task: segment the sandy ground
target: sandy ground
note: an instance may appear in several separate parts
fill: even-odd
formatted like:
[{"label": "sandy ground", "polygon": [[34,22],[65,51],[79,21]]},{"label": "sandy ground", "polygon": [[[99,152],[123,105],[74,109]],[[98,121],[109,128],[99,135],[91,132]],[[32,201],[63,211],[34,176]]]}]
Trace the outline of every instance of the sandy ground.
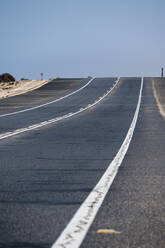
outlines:
[{"label": "sandy ground", "polygon": [[158,108],[160,113],[163,117],[165,120],[165,79],[159,78],[155,78],[152,80],[152,84],[154,96],[156,100]]},{"label": "sandy ground", "polygon": [[31,91],[40,87],[45,84],[49,82],[51,80],[30,80],[32,81],[26,80],[22,80],[24,81],[19,81],[7,83],[0,83],[0,99],[17,95],[25,93],[29,91]]}]

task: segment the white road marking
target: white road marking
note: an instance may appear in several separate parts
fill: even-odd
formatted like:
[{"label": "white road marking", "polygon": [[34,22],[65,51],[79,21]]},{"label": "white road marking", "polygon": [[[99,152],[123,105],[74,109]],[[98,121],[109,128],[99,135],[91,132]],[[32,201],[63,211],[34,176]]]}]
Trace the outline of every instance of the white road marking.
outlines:
[{"label": "white road marking", "polygon": [[107,193],[108,192],[113,181],[124,158],[130,144],[134,131],[138,116],[141,103],[142,92],[143,86],[143,79],[142,77],[140,90],[139,97],[134,117],[124,141],[119,150],[117,154],[105,172],[100,180],[80,207],[54,244],[53,244],[51,248],[78,248],[81,244],[86,235],[88,230],[92,223]]},{"label": "white road marking", "polygon": [[107,95],[111,93],[111,92],[119,82],[120,80],[120,78],[117,79],[115,83],[111,89],[106,92],[108,93],[106,93],[92,104],[90,104],[83,108],[80,108],[77,112],[71,113],[65,114],[67,115],[57,117],[49,120],[34,124],[24,128],[14,130],[14,131],[4,133],[0,134],[0,140],[12,136],[29,131],[35,129],[48,125],[55,122],[69,118],[82,112],[89,109],[97,104],[104,99]]},{"label": "white road marking", "polygon": [[92,79],[88,81],[89,82],[77,90],[66,95],[57,99],[43,104],[33,107],[22,110],[9,113],[0,115],[0,118],[7,116],[14,115],[25,112],[33,110],[49,105],[64,99],[80,91],[89,85],[95,78],[92,78]]}]

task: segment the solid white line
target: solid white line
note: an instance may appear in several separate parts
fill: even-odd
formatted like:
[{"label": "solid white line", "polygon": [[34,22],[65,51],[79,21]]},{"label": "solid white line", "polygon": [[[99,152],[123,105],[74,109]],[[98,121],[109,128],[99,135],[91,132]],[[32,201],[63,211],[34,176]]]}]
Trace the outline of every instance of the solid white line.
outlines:
[{"label": "solid white line", "polygon": [[0,119],[2,117],[13,115],[14,115],[25,112],[33,110],[40,108],[44,106],[46,106],[59,101],[64,99],[80,91],[89,85],[95,78],[92,78],[92,79],[88,81],[89,82],[77,90],[66,95],[55,100],[42,104],[37,106],[22,110],[9,113],[0,115]]},{"label": "solid white line", "polygon": [[143,79],[142,77],[138,102],[137,105],[133,120],[123,143],[120,149],[108,168],[105,172],[100,180],[86,199],[82,204],[69,223],[63,231],[57,240],[52,246],[52,248],[78,248],[81,244],[86,235],[88,230],[92,223],[106,195],[109,190],[112,183],[124,158],[130,144],[134,131],[138,116],[140,107],[142,94],[143,84]]},{"label": "solid white line", "polygon": [[62,120],[69,118],[82,112],[89,109],[97,104],[104,99],[107,95],[111,93],[112,89],[113,90],[120,80],[120,78],[119,78],[110,90],[106,91],[108,92],[106,93],[92,104],[90,104],[85,107],[78,110],[77,112],[71,113],[65,114],[67,115],[57,117],[49,120],[34,124],[24,128],[14,130],[14,131],[9,132],[0,134],[0,140],[9,137],[22,133],[39,128],[56,122]]}]

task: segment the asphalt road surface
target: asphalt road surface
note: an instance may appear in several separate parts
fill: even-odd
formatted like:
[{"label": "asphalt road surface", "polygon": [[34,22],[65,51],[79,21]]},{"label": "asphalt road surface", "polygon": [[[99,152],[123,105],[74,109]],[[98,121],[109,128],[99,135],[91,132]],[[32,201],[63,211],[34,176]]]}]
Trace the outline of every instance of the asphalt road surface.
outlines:
[{"label": "asphalt road surface", "polygon": [[0,114],[12,112],[20,110],[26,108],[37,106],[42,102],[43,103],[48,102],[66,94],[70,93],[78,89],[84,85],[86,85],[84,84],[90,80],[88,79],[82,79],[76,78],[78,79],[56,79],[33,91],[27,92],[27,93],[7,98],[1,99],[0,100]]},{"label": "asphalt road surface", "polygon": [[[75,245],[56,245],[56,241],[102,176],[120,149],[132,123],[139,99],[139,94],[142,84],[142,78],[122,78],[118,81],[114,78],[95,78],[86,87],[74,94],[51,104],[25,112],[0,117],[0,135],[7,132],[13,133],[13,135],[0,140],[0,248],[47,248],[52,246],[57,247],[80,247]],[[113,183],[110,188],[86,236],[81,244],[81,248],[161,248],[165,248],[165,206],[164,202],[165,194],[165,155],[164,151],[165,141],[165,122],[158,110],[153,94],[151,78],[144,78],[141,103],[136,125],[130,145]],[[58,117],[64,116],[70,113],[78,113],[66,119],[62,118],[58,121],[36,129],[16,134],[15,130],[26,127]],[[35,92],[38,96],[37,90],[27,96],[31,105],[19,103],[19,97],[13,97],[12,105],[16,104],[18,111],[39,104],[45,103],[51,99],[42,97],[36,104],[29,99],[35,99]],[[60,96],[55,95],[54,100],[76,90],[88,83],[90,79],[85,79],[66,92],[61,92]],[[0,102],[0,115],[11,113],[16,109],[8,107]],[[109,233],[97,232],[101,230],[109,230]],[[79,109],[85,110],[78,114]],[[44,96],[44,86],[41,91]]]}]

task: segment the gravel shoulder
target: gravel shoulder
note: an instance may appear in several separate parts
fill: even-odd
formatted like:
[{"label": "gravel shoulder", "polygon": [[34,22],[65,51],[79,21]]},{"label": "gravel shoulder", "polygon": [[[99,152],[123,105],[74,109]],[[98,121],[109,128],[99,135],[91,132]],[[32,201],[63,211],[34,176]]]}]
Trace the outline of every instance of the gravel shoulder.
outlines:
[{"label": "gravel shoulder", "polygon": [[160,114],[165,118],[165,79],[163,78],[153,78],[152,82],[152,86],[155,99],[156,99],[157,105],[159,109]]}]

